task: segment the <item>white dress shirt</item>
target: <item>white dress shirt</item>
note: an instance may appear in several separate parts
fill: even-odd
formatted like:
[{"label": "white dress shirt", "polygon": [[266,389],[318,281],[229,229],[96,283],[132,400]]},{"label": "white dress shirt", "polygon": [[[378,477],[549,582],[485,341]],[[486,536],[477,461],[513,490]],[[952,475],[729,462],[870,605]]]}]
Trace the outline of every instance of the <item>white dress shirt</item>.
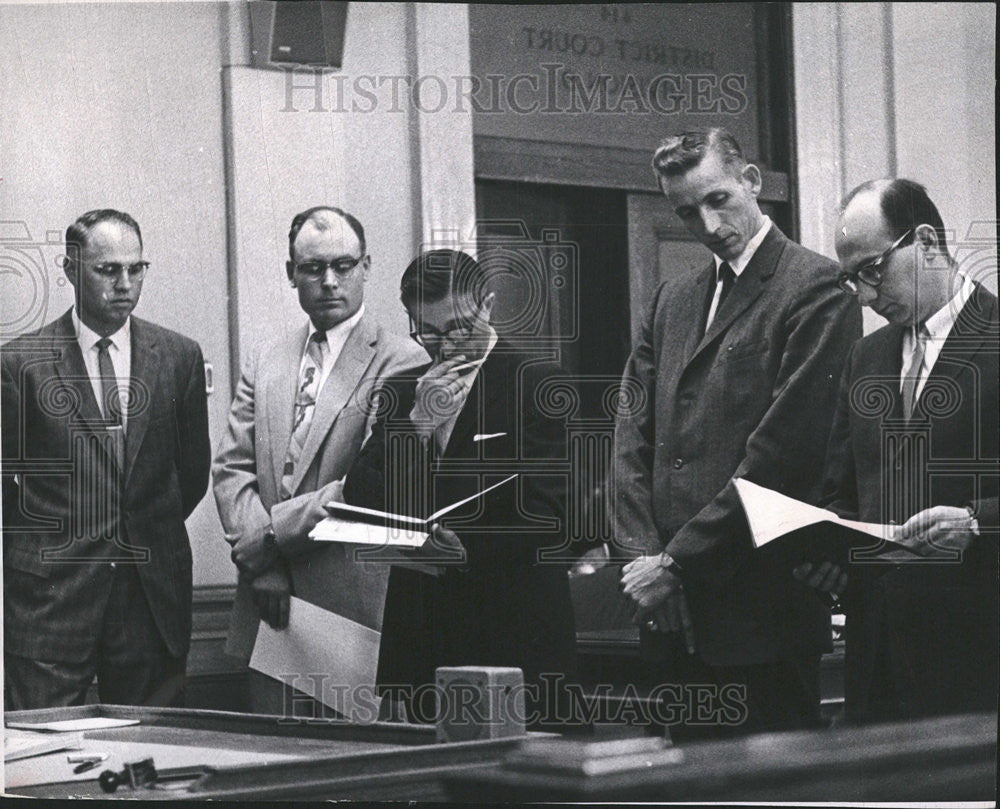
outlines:
[{"label": "white dress shirt", "polygon": [[[973,293],[975,286],[972,280],[966,276],[959,274],[962,279],[961,287],[954,297],[943,307],[928,318],[923,327],[929,336],[925,339],[923,361],[918,373],[918,382],[916,388],[916,397],[918,401],[927,380],[960,313]],[[900,384],[901,391],[911,363],[917,342],[918,327],[911,327],[904,334],[902,349],[902,360]]]},{"label": "white dress shirt", "polygon": [[[108,351],[115,373],[119,389],[119,397],[122,408],[122,426],[127,432],[128,408],[128,388],[131,372],[131,351],[130,328],[131,318],[129,317],[121,328],[109,337],[111,341]],[[79,317],[74,306],[72,317],[78,341],[96,400],[103,416],[107,417],[104,407],[102,386],[100,375],[97,342],[102,338],[87,326]]]},{"label": "white dress shirt", "polygon": [[[771,224],[771,220],[767,215],[763,215],[763,223],[761,227],[749,241],[741,254],[736,259],[727,262],[732,269],[737,280],[746,268],[767,234]],[[722,289],[722,283],[719,270],[724,260],[713,253],[716,271],[716,288],[706,321],[705,330],[706,332],[713,321],[718,307]]]},{"label": "white dress shirt", "polygon": [[[318,387],[316,392],[317,398],[339,357],[351,333],[364,314],[365,308],[363,303],[356,313],[347,319],[326,330],[326,343],[322,350],[322,356],[323,360]],[[309,324],[309,331],[300,362],[299,376],[302,376],[302,365],[305,361],[307,348],[312,335],[318,331],[310,319]]]}]

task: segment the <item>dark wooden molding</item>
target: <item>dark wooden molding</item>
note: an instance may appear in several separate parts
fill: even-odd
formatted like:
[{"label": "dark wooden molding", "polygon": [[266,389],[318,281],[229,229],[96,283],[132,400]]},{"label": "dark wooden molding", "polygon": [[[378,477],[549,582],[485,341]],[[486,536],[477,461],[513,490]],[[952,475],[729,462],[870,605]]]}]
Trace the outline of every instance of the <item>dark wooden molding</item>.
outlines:
[{"label": "dark wooden molding", "polygon": [[[477,135],[474,139],[475,175],[477,179],[503,180],[544,184],[600,187],[659,194],[659,190],[650,165],[652,151],[629,148]],[[760,166],[763,179],[763,187],[759,198],[765,202],[785,203],[789,201],[789,175]]]}]

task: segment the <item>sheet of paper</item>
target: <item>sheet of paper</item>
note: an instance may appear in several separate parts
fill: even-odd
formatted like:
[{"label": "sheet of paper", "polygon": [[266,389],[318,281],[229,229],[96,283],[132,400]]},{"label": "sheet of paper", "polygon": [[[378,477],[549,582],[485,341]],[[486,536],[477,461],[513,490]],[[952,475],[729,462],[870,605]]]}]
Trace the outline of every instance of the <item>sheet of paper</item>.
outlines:
[{"label": "sheet of paper", "polygon": [[[377,719],[380,698],[375,695],[375,679],[377,670],[380,638],[380,632],[292,596],[290,605],[288,628],[276,631],[261,620],[249,666],[253,669],[280,681],[286,682],[357,723],[370,723]],[[314,693],[319,684],[320,694]]]},{"label": "sheet of paper", "polygon": [[55,734],[51,733],[36,733],[8,727],[4,729],[3,750],[3,761],[8,762],[68,749],[80,749],[82,737],[80,733]]},{"label": "sheet of paper", "polygon": [[88,717],[85,718],[38,723],[16,722],[6,722],[6,727],[40,731],[58,732],[83,731],[120,727],[141,724],[138,719],[113,718],[109,717]]},{"label": "sheet of paper", "polygon": [[736,478],[734,483],[744,508],[755,546],[759,548],[780,537],[799,529],[822,522],[829,522],[882,539],[891,539],[895,531],[893,526],[847,520],[841,518],[833,512],[797,500],[744,479]]},{"label": "sheet of paper", "polygon": [[409,531],[396,527],[377,526],[365,523],[342,520],[336,517],[329,516],[318,523],[309,534],[310,538],[319,541],[369,545],[417,548],[423,545],[428,535],[425,529]]}]

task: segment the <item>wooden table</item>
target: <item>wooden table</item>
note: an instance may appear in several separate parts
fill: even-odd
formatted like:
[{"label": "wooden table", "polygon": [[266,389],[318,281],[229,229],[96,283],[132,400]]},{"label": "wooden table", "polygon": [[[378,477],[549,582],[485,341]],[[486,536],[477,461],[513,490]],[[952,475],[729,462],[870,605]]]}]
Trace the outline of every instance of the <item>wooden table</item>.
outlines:
[{"label": "wooden table", "polygon": [[519,760],[484,768],[444,774],[448,795],[455,801],[520,801],[623,802],[639,801],[774,802],[915,802],[996,801],[997,716],[985,714],[944,717],[898,724],[752,736],[723,742],[704,742],[636,756],[601,759],[582,755],[582,743],[564,739],[542,742],[530,741],[512,757]]},{"label": "wooden table", "polygon": [[[61,751],[5,765],[6,794],[51,798],[80,797],[108,797],[132,799],[292,799],[443,800],[440,777],[445,773],[491,765],[516,748],[525,737],[491,741],[436,743],[434,726],[381,723],[362,726],[332,719],[292,720],[270,716],[199,710],[92,705],[5,713],[5,722],[43,722],[91,717],[138,719],[137,725],[84,732],[80,751]],[[151,756],[158,771],[192,768],[189,777],[157,787],[134,790],[123,786],[110,796],[102,791],[96,779],[105,768],[120,772],[125,765]],[[108,753],[110,758],[85,774],[73,775],[67,753]]]}]

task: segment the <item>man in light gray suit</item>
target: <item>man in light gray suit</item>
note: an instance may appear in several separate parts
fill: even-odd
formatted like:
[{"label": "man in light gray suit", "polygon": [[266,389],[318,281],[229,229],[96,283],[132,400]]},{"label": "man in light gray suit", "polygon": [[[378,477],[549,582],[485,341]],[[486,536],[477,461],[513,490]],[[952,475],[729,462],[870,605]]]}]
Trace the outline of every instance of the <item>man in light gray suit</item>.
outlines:
[{"label": "man in light gray suit", "polygon": [[[214,495],[240,577],[225,651],[249,663],[261,618],[277,630],[288,626],[290,594],[376,630],[381,623],[389,568],[355,563],[347,546],[312,542],[307,534],[326,514],[323,505],[334,499],[375,418],[376,403],[371,395],[385,377],[425,364],[427,356],[409,340],[391,335],[364,313],[363,297],[370,266],[363,227],[355,217],[337,208],[318,206],[296,215],[290,228],[287,275],[310,322],[294,332],[262,346],[244,367],[230,413],[228,428],[213,463]],[[284,684],[251,670],[252,709],[260,713],[321,715],[322,709],[291,687],[313,689],[312,672],[289,671]]]}]

